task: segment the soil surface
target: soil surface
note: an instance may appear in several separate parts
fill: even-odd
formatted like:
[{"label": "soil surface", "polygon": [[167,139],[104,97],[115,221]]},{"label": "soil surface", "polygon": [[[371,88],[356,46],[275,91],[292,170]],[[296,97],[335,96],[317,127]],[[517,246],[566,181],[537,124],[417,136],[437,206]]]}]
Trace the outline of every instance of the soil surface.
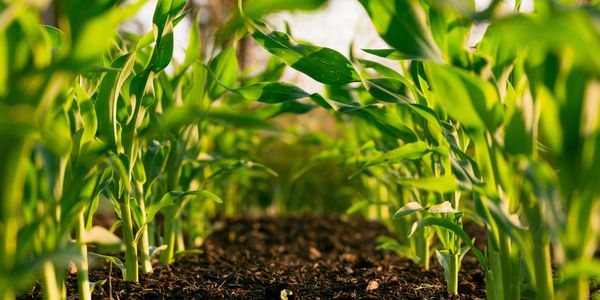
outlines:
[{"label": "soil surface", "polygon": [[[287,299],[485,299],[484,276],[473,257],[468,255],[463,262],[460,276],[459,297],[447,294],[441,266],[432,260],[432,270],[426,271],[416,264],[393,253],[376,250],[375,238],[382,235],[391,236],[385,227],[376,222],[342,216],[317,217],[313,216],[291,217],[256,216],[238,216],[216,221],[214,230],[202,247],[203,254],[190,254],[180,257],[170,266],[156,265],[154,273],[149,275],[141,275],[139,284],[123,282],[119,268],[105,269],[90,271],[90,281],[111,279],[93,290],[94,299],[135,299],[282,299],[282,295],[288,295]],[[71,300],[76,298],[76,277],[70,276],[67,283]],[[32,298],[40,297],[39,288],[28,292]]]}]

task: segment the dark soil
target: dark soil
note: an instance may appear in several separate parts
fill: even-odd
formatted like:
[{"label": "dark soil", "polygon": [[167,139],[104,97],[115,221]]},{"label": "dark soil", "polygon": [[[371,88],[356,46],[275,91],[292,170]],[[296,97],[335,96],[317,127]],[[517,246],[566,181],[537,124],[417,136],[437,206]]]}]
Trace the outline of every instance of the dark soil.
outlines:
[{"label": "dark soil", "polygon": [[[466,257],[460,274],[459,297],[447,294],[442,270],[436,262],[432,262],[432,270],[426,271],[418,265],[395,254],[376,250],[375,237],[382,235],[392,235],[379,223],[359,219],[336,216],[318,217],[313,216],[293,217],[258,217],[240,216],[216,221],[214,231],[205,241],[202,254],[181,256],[170,267],[157,265],[153,274],[140,276],[139,284],[127,283],[120,279],[120,271],[113,267],[110,277],[108,269],[90,271],[91,281],[110,278],[110,283],[95,288],[94,298],[135,299],[157,299],[161,298],[182,299],[280,299],[282,292],[291,292],[289,299],[485,299],[484,275],[470,255]],[[70,293],[76,294],[76,277],[69,277],[68,288]],[[39,297],[39,289],[30,292],[31,297]]]}]

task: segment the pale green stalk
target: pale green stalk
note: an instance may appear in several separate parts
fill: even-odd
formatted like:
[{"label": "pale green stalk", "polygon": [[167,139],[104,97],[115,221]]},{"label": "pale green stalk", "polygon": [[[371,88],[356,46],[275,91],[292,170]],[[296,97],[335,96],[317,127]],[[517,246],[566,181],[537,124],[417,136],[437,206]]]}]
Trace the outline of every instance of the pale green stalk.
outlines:
[{"label": "pale green stalk", "polygon": [[78,285],[79,299],[84,300],[91,300],[91,293],[89,281],[88,268],[88,263],[87,246],[85,242],[85,234],[86,230],[85,225],[84,211],[82,210],[79,214],[76,229],[76,237],[77,245],[81,259],[77,266],[77,279]]}]

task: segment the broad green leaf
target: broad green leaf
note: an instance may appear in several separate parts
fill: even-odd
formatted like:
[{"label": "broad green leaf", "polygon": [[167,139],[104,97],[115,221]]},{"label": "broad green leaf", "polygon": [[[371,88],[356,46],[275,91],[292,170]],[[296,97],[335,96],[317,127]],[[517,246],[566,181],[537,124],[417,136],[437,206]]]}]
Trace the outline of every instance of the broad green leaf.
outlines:
[{"label": "broad green leaf", "polygon": [[429,64],[427,69],[430,83],[434,92],[436,101],[439,101],[452,117],[468,127],[484,129],[485,128],[492,132],[499,126],[502,121],[502,104],[500,103],[498,93],[492,84],[478,77],[463,70],[447,66],[433,64]]},{"label": "broad green leaf", "polygon": [[212,200],[217,203],[223,203],[222,199],[216,195],[208,191],[204,190],[193,190],[195,191],[190,191],[184,192],[179,195],[179,197],[194,196],[198,197],[199,198],[207,198]]},{"label": "broad green leaf", "polygon": [[141,183],[145,183],[146,181],[146,174],[145,170],[144,165],[141,159],[136,159],[133,169],[133,179],[137,182]]},{"label": "broad green leaf", "polygon": [[[125,190],[130,191],[130,184],[129,171],[128,173],[129,167],[129,160],[125,154],[121,154],[119,155],[114,155],[109,158],[110,164],[118,177]],[[121,199],[116,199],[119,200]]]},{"label": "broad green leaf", "polygon": [[66,0],[61,6],[65,9],[64,13],[68,19],[69,25],[72,49],[67,62],[70,67],[77,68],[86,67],[90,64],[99,60],[113,41],[116,32],[116,28],[119,24],[123,20],[133,16],[141,7],[145,2],[144,0],[138,1],[132,4],[124,5],[118,5],[113,1],[90,1]]},{"label": "broad green leaf", "polygon": [[297,70],[322,83],[338,85],[361,81],[360,77],[353,67],[350,61],[341,54],[331,49],[307,44],[294,41],[290,36],[283,32],[271,31],[264,26],[251,22],[255,31],[251,34],[259,44],[268,51],[279,58],[288,65]]},{"label": "broad green leaf", "polygon": [[400,52],[394,49],[361,49],[364,51],[370,54],[385,58],[392,60],[399,60],[418,59],[422,57],[417,56],[413,56],[406,54]]},{"label": "broad green leaf", "polygon": [[116,107],[119,94],[126,80],[133,70],[135,59],[135,55],[124,55],[117,58],[110,66],[121,70],[117,72],[108,72],[101,81],[95,104],[95,108],[98,120],[98,133],[103,141],[116,151],[117,144],[118,140],[117,115]]},{"label": "broad green leaf", "polygon": [[366,200],[361,200],[363,201],[359,201],[353,204],[346,210],[346,214],[351,215],[362,211],[366,209],[371,205],[370,201]]},{"label": "broad green leaf", "polygon": [[600,49],[600,41],[598,29],[593,23],[597,21],[592,14],[583,9],[569,10],[562,10],[554,9],[548,17],[540,14],[518,14],[495,22],[495,30],[499,40],[497,43],[503,46],[507,43],[510,48],[504,51],[514,51],[513,47],[520,49],[531,49],[532,55],[528,59],[533,59],[542,52],[553,52],[557,55],[564,56],[565,52],[578,54],[572,56],[574,63],[583,68],[598,75],[600,68],[600,58],[597,54]]},{"label": "broad green leaf", "polygon": [[200,26],[199,25],[198,14],[193,20],[188,40],[188,46],[186,50],[185,57],[183,64],[179,67],[179,74],[183,73],[189,67],[197,60],[201,57],[201,36],[199,30]]},{"label": "broad green leaf", "polygon": [[[146,207],[146,224],[141,224],[140,228],[143,226],[145,226],[152,221],[158,212],[165,207],[174,205],[178,195],[174,195],[171,192],[167,193],[166,192],[158,202],[154,202]],[[143,230],[138,230],[139,233]]]},{"label": "broad green leaf", "polygon": [[265,120],[252,116],[254,115],[233,112],[220,109],[215,109],[208,111],[197,108],[190,108],[179,107],[168,110],[162,117],[162,126],[168,129],[179,128],[184,125],[198,122],[204,120],[221,122],[225,122],[227,124],[247,128],[252,128],[275,129],[275,127]]},{"label": "broad green leaf", "polygon": [[155,49],[155,55],[152,56],[154,60],[152,69],[156,74],[168,66],[172,58],[174,45],[174,36],[172,24],[168,23],[164,30],[164,34],[157,45]]},{"label": "broad green leaf", "polygon": [[63,32],[59,29],[55,27],[47,25],[43,25],[42,27],[50,39],[52,44],[52,48],[56,49],[57,50],[61,48],[66,38],[66,36],[64,32]]},{"label": "broad green leaf", "polygon": [[151,31],[147,33],[139,39],[136,46],[136,50],[140,50],[147,46],[148,46],[154,42],[155,41],[154,37],[154,33]]},{"label": "broad green leaf", "polygon": [[241,94],[244,98],[266,103],[278,103],[305,98],[311,96],[303,90],[293,85],[276,82],[261,82],[237,89],[236,91]]},{"label": "broad green leaf", "polygon": [[[68,265],[70,262],[77,263],[81,261],[81,256],[79,252],[72,247],[67,247],[60,250],[48,251],[39,255],[35,255],[24,261],[16,262],[16,263],[10,272],[4,272],[0,273],[0,287],[8,288],[23,287],[31,283],[33,279],[32,277],[35,273],[42,269],[43,264],[47,262],[52,262],[57,265]],[[6,286],[5,283],[11,283],[11,286]]]},{"label": "broad green leaf", "polygon": [[107,246],[116,246],[120,247],[122,243],[121,239],[113,233],[102,227],[98,226],[94,226],[86,231],[84,235],[83,243],[90,244],[97,244]]},{"label": "broad green leaf", "polygon": [[410,104],[406,106],[414,112],[426,120],[428,132],[436,143],[439,145],[445,144],[447,143],[444,135],[440,120],[435,111],[428,107],[420,104]]},{"label": "broad green leaf", "polygon": [[299,1],[277,0],[253,0],[248,3],[244,8],[244,13],[248,16],[252,18],[259,18],[265,15],[266,13],[284,10],[288,11],[301,10],[306,10],[304,11],[313,10],[319,8],[325,4],[328,0],[307,0]]},{"label": "broad green leaf", "polygon": [[93,104],[87,94],[79,84],[74,87],[75,91],[78,105],[83,124],[83,129],[84,131],[82,136],[80,145],[83,146],[92,141],[96,134],[98,126],[98,122],[95,109]]},{"label": "broad green leaf", "polygon": [[460,237],[471,250],[472,250],[484,271],[485,273],[488,268],[488,263],[484,256],[481,252],[473,243],[466,232],[462,228],[455,224],[445,219],[440,218],[426,217],[414,223],[409,234],[411,237],[419,229],[428,226],[437,226],[445,228],[450,230]]},{"label": "broad green leaf", "polygon": [[116,265],[121,271],[124,279],[125,277],[126,279],[126,274],[127,270],[125,266],[121,260],[117,257],[113,256],[104,255],[92,252],[88,252],[89,255],[98,257]]},{"label": "broad green leaf", "polygon": [[525,113],[521,108],[515,108],[515,111],[514,111],[505,127],[505,136],[504,140],[506,152],[515,155],[521,154],[526,155],[530,155],[533,151],[533,135],[532,128],[528,128]]},{"label": "broad green leaf", "polygon": [[282,114],[288,113],[295,114],[304,114],[312,110],[316,106],[312,105],[303,103],[295,101],[288,101],[283,103],[270,105],[255,111],[257,116],[264,119],[272,118]]},{"label": "broad green leaf", "polygon": [[406,144],[394,149],[389,151],[374,159],[368,162],[365,166],[366,167],[377,165],[384,163],[388,164],[392,164],[404,161],[405,160],[417,160],[421,159],[424,155],[430,152],[430,148],[426,143],[421,141],[417,141],[417,142]]},{"label": "broad green leaf", "polygon": [[422,190],[441,193],[446,193],[453,192],[459,190],[459,185],[457,180],[452,176],[444,176],[440,177],[433,177],[411,178],[404,178],[396,180],[400,184],[417,188]]},{"label": "broad green leaf", "polygon": [[42,128],[42,144],[59,157],[66,157],[71,151],[73,144],[68,117],[65,113],[61,111],[57,115],[54,120],[48,120],[48,124]]},{"label": "broad green leaf", "polygon": [[499,78],[504,70],[512,65],[518,53],[518,45],[510,42],[504,42],[500,33],[500,29],[498,29],[494,22],[487,29],[482,39],[477,46],[477,52],[478,54],[488,58],[494,73]]},{"label": "broad green leaf", "polygon": [[406,103],[410,103],[414,102],[409,96],[408,88],[403,81],[396,78],[388,78],[385,77],[381,78],[374,78],[366,80],[366,85],[369,93],[376,99],[386,102],[402,104]]},{"label": "broad green leaf", "polygon": [[234,47],[228,47],[222,51],[214,58],[209,62],[208,67],[211,70],[212,74],[219,82],[211,78],[209,84],[208,93],[211,99],[215,100],[225,92],[226,88],[221,85],[232,87],[237,83],[238,75],[238,63]]},{"label": "broad green leaf", "polygon": [[[178,192],[171,192],[174,193],[179,193],[178,199],[179,198],[181,202],[178,203],[178,209],[173,216],[178,219],[182,214],[187,204],[190,199],[203,199],[207,198],[217,203],[222,203],[221,198],[212,193],[205,190],[194,190],[196,191]],[[193,196],[195,197],[188,197]]]},{"label": "broad green leaf", "polygon": [[378,105],[374,105],[359,107],[346,105],[341,108],[343,109],[335,109],[340,112],[348,112],[352,114],[357,115],[371,122],[382,132],[387,135],[400,139],[408,143],[417,141],[416,135],[412,128],[406,125],[404,121],[393,111],[388,107]]},{"label": "broad green leaf", "polygon": [[418,202],[412,201],[403,206],[393,215],[393,219],[396,220],[400,219],[406,216],[414,214],[424,210],[424,209]]},{"label": "broad green leaf", "polygon": [[[224,27],[216,35],[217,44],[218,43],[222,45],[230,41],[238,32],[244,28],[244,21],[243,17],[247,16],[252,19],[260,19],[270,13],[273,13],[281,11],[309,11],[317,9],[321,7],[329,1],[325,0],[304,0],[300,1],[278,0],[253,0],[251,1],[243,1],[244,6],[239,8],[239,10],[236,15],[232,17]],[[238,5],[243,2],[238,1]]]},{"label": "broad green leaf", "polygon": [[584,276],[593,278],[600,279],[600,262],[596,259],[591,260],[589,259],[583,259],[585,260],[574,262],[570,262],[561,267],[560,271],[560,275],[558,279],[558,288],[565,287],[569,284],[574,283],[578,280]]},{"label": "broad green leaf", "polygon": [[401,56],[424,59],[438,62],[442,62],[441,54],[431,35],[426,23],[426,15],[424,10],[419,1],[415,0],[359,0],[370,16],[374,26],[381,37],[391,46],[401,53]]},{"label": "broad green leaf", "polygon": [[469,68],[471,63],[468,56],[466,49],[470,34],[475,10],[475,0],[447,1],[443,1],[437,0],[432,2],[429,9],[429,22],[432,34],[434,39],[444,55],[446,61],[454,65]]}]

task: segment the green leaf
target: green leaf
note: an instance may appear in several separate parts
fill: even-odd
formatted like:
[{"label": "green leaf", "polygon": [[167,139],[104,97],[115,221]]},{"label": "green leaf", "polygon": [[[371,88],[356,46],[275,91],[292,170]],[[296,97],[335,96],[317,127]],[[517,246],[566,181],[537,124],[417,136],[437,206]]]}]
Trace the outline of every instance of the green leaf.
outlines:
[{"label": "green leaf", "polygon": [[408,186],[414,187],[422,190],[441,193],[447,193],[457,191],[460,187],[457,180],[453,176],[434,177],[408,178],[397,179],[397,183]]},{"label": "green leaf", "polygon": [[473,252],[480,264],[484,271],[487,272],[488,268],[487,261],[484,256],[479,249],[475,246],[466,232],[462,228],[455,224],[445,219],[440,218],[426,217],[414,223],[409,234],[411,236],[419,229],[428,226],[437,226],[445,228],[450,230],[460,237],[465,243]]},{"label": "green leaf", "polygon": [[353,204],[346,210],[346,214],[351,215],[364,210],[368,208],[371,204],[369,200],[361,200],[363,201],[359,201]]},{"label": "green leaf", "polygon": [[188,46],[186,50],[185,57],[183,64],[179,67],[179,74],[181,74],[197,60],[201,57],[201,36],[199,30],[200,26],[199,25],[199,13],[193,19],[193,20],[188,40]]},{"label": "green leaf", "polygon": [[166,129],[179,128],[184,125],[190,124],[204,120],[224,122],[227,124],[247,128],[261,128],[274,130],[275,128],[269,122],[251,115],[227,111],[222,109],[214,109],[210,111],[206,111],[198,108],[188,108],[178,107],[169,110],[163,115],[162,124]]},{"label": "green leaf", "polygon": [[274,55],[275,55],[288,65],[297,70],[322,83],[338,85],[361,81],[360,78],[348,59],[336,51],[328,48],[320,47],[294,41],[290,36],[282,32],[270,31],[265,27],[252,22],[254,29],[252,36],[261,46]]},{"label": "green leaf", "polygon": [[415,102],[409,98],[408,91],[407,87],[403,81],[396,78],[384,78],[373,78],[366,81],[367,88],[369,93],[375,98],[382,101],[386,102],[402,104],[405,103],[410,103]]},{"label": "green leaf", "polygon": [[216,195],[208,191],[204,190],[193,190],[195,191],[190,191],[184,192],[180,194],[180,197],[193,196],[195,196],[199,198],[207,198],[217,203],[223,203],[222,199]]},{"label": "green leaf", "polygon": [[303,90],[291,84],[275,82],[272,83],[268,82],[261,82],[237,89],[236,91],[241,94],[245,98],[254,100],[265,103],[278,103],[310,97],[310,95]]},{"label": "green leaf", "polygon": [[174,37],[173,28],[171,23],[168,23],[164,30],[164,34],[157,45],[155,51],[155,55],[153,55],[153,65],[152,69],[156,74],[168,66],[172,58],[174,45]]},{"label": "green leaf", "polygon": [[424,210],[424,209],[418,202],[412,201],[403,206],[393,215],[393,219],[396,220],[400,219],[406,216],[411,215]]},{"label": "green leaf", "polygon": [[495,87],[490,83],[472,74],[460,69],[452,67],[433,64],[428,64],[427,68],[430,83],[435,94],[436,101],[439,101],[452,117],[462,123],[466,126],[474,128],[486,128],[492,132],[502,123],[502,105]]},{"label": "green leaf", "polygon": [[359,0],[370,16],[374,26],[381,37],[391,46],[401,53],[401,56],[424,59],[438,62],[442,62],[440,51],[434,41],[427,26],[425,12],[419,1],[415,0]]},{"label": "green leaf", "polygon": [[246,16],[252,19],[260,19],[270,13],[281,11],[308,11],[318,9],[328,2],[327,0],[304,0],[300,1],[278,0],[254,0],[250,1],[244,1],[244,8],[240,7],[238,14],[230,18],[229,22],[216,34],[217,43],[222,45],[228,43],[238,32],[244,28],[244,17]]},{"label": "green leaf", "polygon": [[364,51],[370,54],[384,58],[392,60],[405,60],[410,59],[412,60],[421,58],[418,56],[413,56],[406,54],[400,52],[394,49],[361,49]]},{"label": "green leaf", "polygon": [[92,102],[87,94],[79,84],[74,87],[75,91],[83,126],[83,134],[80,143],[81,147],[92,141],[96,134],[98,126],[98,122],[95,109]]},{"label": "green leaf", "polygon": [[533,151],[533,137],[532,128],[528,128],[525,118],[526,118],[525,113],[521,108],[515,108],[515,111],[514,111],[505,127],[505,135],[504,140],[505,148],[505,152],[515,155],[521,154],[526,155],[530,155]]},{"label": "green leaf", "polygon": [[126,279],[126,274],[127,270],[125,266],[121,260],[117,257],[105,255],[100,254],[92,252],[88,252],[89,255],[98,257],[114,264],[121,270],[124,279],[125,277]]},{"label": "green leaf", "polygon": [[221,85],[224,85],[230,87],[234,86],[237,82],[238,76],[238,62],[235,50],[233,47],[228,47],[222,51],[214,58],[209,62],[208,67],[212,72],[212,74],[219,82],[211,78],[209,82],[208,94],[211,99],[215,100],[225,92],[226,88]]},{"label": "green leaf", "polygon": [[63,32],[59,29],[55,27],[47,25],[42,25],[43,29],[50,39],[51,40],[52,48],[56,49],[60,49],[62,45],[63,45],[66,38],[66,36],[64,32]]},{"label": "green leaf", "polygon": [[571,283],[577,282],[577,280],[583,277],[592,277],[600,280],[600,263],[597,259],[592,260],[586,259],[582,261],[572,262],[566,263],[560,270],[560,275],[558,279],[558,288],[559,288]]},{"label": "green leaf", "polygon": [[417,142],[406,144],[385,153],[369,161],[363,166],[358,170],[352,173],[351,177],[352,177],[370,167],[375,166],[381,164],[392,164],[400,162],[407,160],[417,160],[422,158],[426,154],[431,150],[426,143],[421,141],[417,141]]},{"label": "green leaf", "polygon": [[120,238],[113,233],[102,227],[98,226],[94,226],[85,232],[84,238],[82,242],[88,244],[94,244],[106,247],[120,249],[123,243]]},{"label": "green leaf", "polygon": [[98,120],[98,131],[100,138],[116,152],[117,143],[118,127],[116,105],[121,89],[129,76],[133,70],[135,59],[135,55],[124,55],[117,58],[110,66],[114,68],[121,69],[121,71],[115,72],[108,72],[103,78],[100,84],[96,99],[95,108]]},{"label": "green leaf", "polygon": [[278,0],[253,0],[248,3],[244,8],[244,13],[248,16],[254,18],[259,18],[270,12],[285,10],[287,11],[302,10],[306,11],[310,10],[314,10],[324,5],[328,0],[306,0],[300,1]]}]

